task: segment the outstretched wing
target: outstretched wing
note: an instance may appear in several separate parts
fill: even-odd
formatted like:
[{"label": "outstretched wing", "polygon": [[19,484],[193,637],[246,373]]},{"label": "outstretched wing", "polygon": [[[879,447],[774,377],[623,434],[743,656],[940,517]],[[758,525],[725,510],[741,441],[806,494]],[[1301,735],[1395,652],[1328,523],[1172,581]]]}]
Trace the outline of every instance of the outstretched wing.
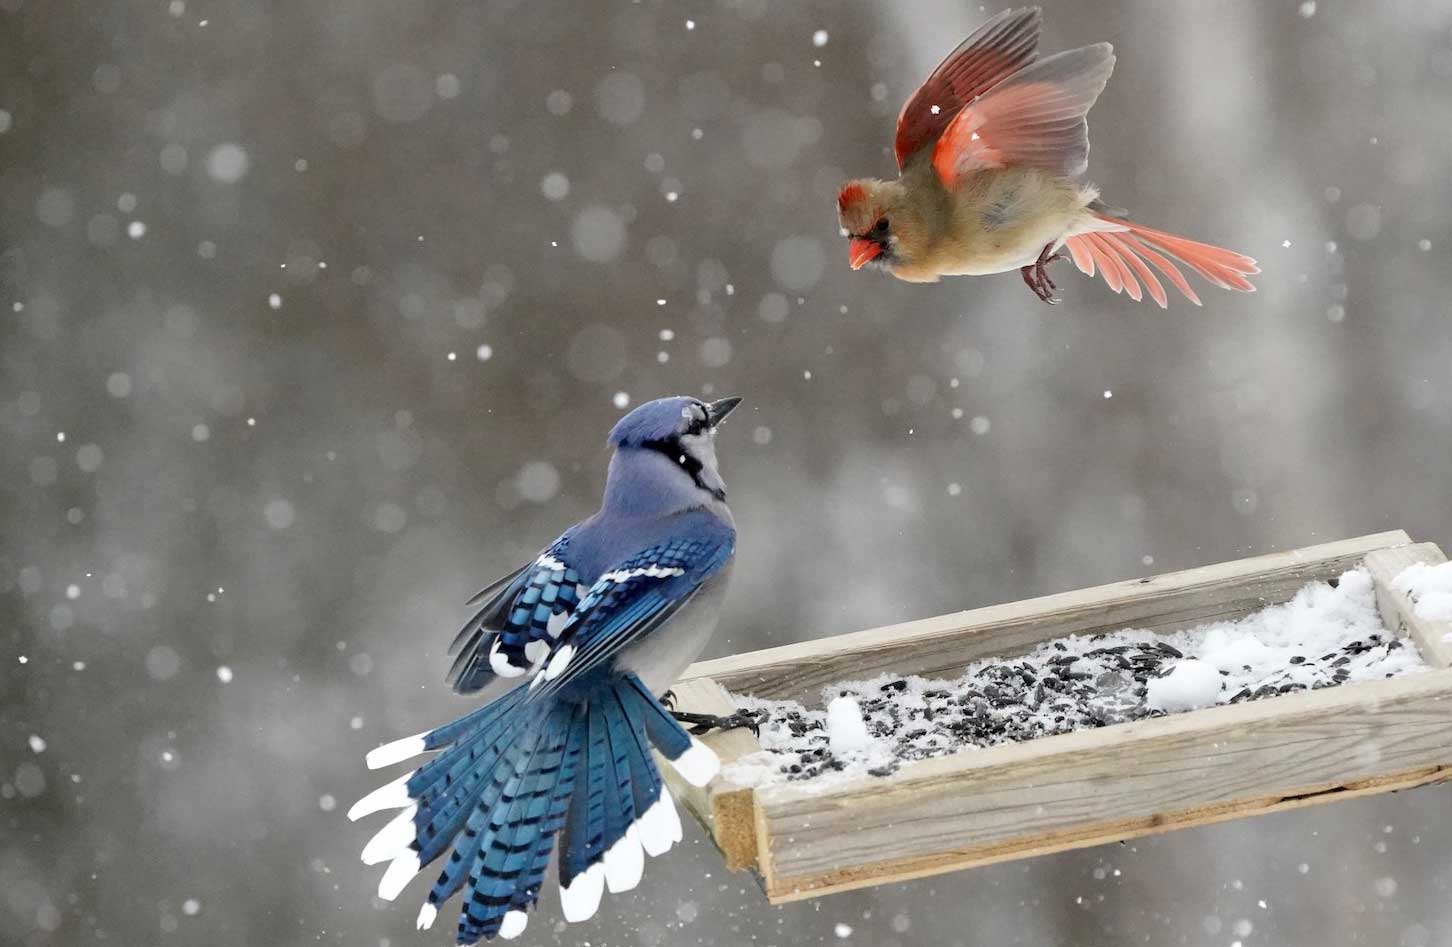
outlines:
[{"label": "outstretched wing", "polygon": [[488,586],[470,601],[481,605],[456,636],[448,652],[456,656],[447,678],[458,694],[475,694],[496,678],[516,678],[541,665],[580,602],[580,575],[570,564],[569,533],[565,534],[530,564]]},{"label": "outstretched wing", "polygon": [[899,116],[895,141],[895,153],[900,170],[919,149],[935,143],[962,108],[1003,80],[1035,60],[1042,16],[1036,7],[1005,11],[984,24],[949,54],[905,104]]},{"label": "outstretched wing", "polygon": [[667,539],[651,544],[601,576],[585,595],[530,687],[554,690],[591,672],[661,626],[694,597],[708,579],[720,571],[734,553],[735,533],[729,526],[701,513],[687,537]]},{"label": "outstretched wing", "polygon": [[1103,43],[1055,54],[1013,74],[959,111],[938,140],[932,155],[933,167],[944,186],[951,188],[959,177],[977,170],[1017,166],[1033,167],[1066,177],[1077,177],[1086,169],[1089,146],[1085,116],[1100,95],[1116,62],[1110,44]]}]

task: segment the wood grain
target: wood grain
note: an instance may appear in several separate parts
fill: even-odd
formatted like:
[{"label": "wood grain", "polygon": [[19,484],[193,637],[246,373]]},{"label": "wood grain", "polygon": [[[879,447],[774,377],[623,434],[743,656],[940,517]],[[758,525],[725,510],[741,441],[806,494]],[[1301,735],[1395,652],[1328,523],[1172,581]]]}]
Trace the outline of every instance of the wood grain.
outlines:
[{"label": "wood grain", "polygon": [[1406,568],[1414,563],[1439,564],[1447,560],[1442,551],[1432,542],[1375,551],[1367,555],[1365,563],[1375,582],[1379,609],[1383,622],[1388,628],[1414,640],[1427,661],[1437,667],[1452,667],[1452,622],[1420,618],[1408,596],[1394,587],[1394,579]]},{"label": "wood grain", "polygon": [[1363,537],[969,611],[698,663],[687,669],[684,679],[711,678],[732,692],[817,704],[822,686],[838,681],[868,678],[887,672],[935,677],[954,676],[970,663],[988,657],[1009,657],[1024,653],[1045,641],[1071,634],[1092,634],[1129,627],[1168,632],[1216,620],[1238,619],[1264,606],[1286,601],[1306,582],[1334,577],[1374,550],[1410,543],[1407,533],[1397,530]]},{"label": "wood grain", "polygon": [[1452,671],[1434,671],[1386,681],[1343,686],[1002,746],[913,764],[886,778],[868,778],[822,794],[790,784],[763,788],[755,796],[760,870],[768,897],[776,903],[947,871],[1009,858],[1051,852],[1243,816],[1452,778]]},{"label": "wood grain", "polygon": [[[674,799],[688,810],[703,825],[725,857],[729,869],[738,870],[754,867],[757,862],[754,805],[751,791],[733,784],[719,776],[706,787],[696,787],[679,778],[672,765],[657,756],[657,764]],[[736,713],[736,708],[728,693],[712,680],[698,678],[680,682],[673,688],[676,708],[686,711],[724,716]],[[707,733],[700,739],[715,751],[723,765],[762,749],[757,739],[747,728]]]},{"label": "wood grain", "polygon": [[[1288,599],[1307,582],[1330,578],[1364,561],[1372,575],[1384,624],[1411,637],[1437,671],[1306,692],[973,751],[907,765],[889,777],[867,777],[826,790],[794,782],[748,790],[719,779],[704,791],[680,786],[677,795],[706,825],[733,868],[754,867],[773,903],[1160,832],[1452,779],[1452,650],[1444,640],[1445,624],[1416,619],[1410,601],[1390,584],[1408,563],[1444,561],[1433,544],[1410,545],[1405,532],[1392,532],[937,618],[694,665],[678,690],[685,709],[730,713],[731,697],[721,685],[752,695],[814,702],[824,684],[882,673],[952,675],[976,659],[1017,655],[1051,638],[1134,627],[1166,632],[1218,619],[1231,619]],[[709,736],[728,761],[760,748],[748,733]]]}]

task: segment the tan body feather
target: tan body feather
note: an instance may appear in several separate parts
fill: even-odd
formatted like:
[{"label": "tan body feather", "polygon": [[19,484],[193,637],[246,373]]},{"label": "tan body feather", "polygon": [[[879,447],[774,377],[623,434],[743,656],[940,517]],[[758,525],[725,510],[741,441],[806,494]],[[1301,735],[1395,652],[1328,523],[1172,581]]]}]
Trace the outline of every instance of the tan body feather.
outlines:
[{"label": "tan body feather", "polygon": [[951,192],[944,188],[927,160],[912,163],[900,179],[903,212],[897,218],[911,222],[911,226],[896,225],[900,249],[886,265],[897,278],[912,282],[935,282],[942,276],[991,274],[1009,271],[1034,263],[1046,246],[1053,246],[1094,218],[1084,210],[1097,196],[1097,190],[1040,170],[1025,167],[986,170],[963,176]]},{"label": "tan body feather", "polygon": [[1020,269],[1025,283],[1043,302],[1057,302],[1045,267],[1060,247],[1082,273],[1101,276],[1109,287],[1138,301],[1146,293],[1163,308],[1168,299],[1156,271],[1193,302],[1200,302],[1176,264],[1177,260],[1218,286],[1248,292],[1255,290],[1247,277],[1260,271],[1251,257],[1144,226],[1097,203],[1098,190],[1078,180],[1087,167],[1089,145],[1086,116],[1104,88],[1116,61],[1110,44],[1099,43],[1038,58],[1041,12],[1027,8],[1006,11],[987,21],[952,52],[909,99],[899,116],[894,151],[902,175],[895,181],[858,179],[843,185],[836,202],[852,268],[878,267],[907,282],[934,282],[949,275],[985,275]]}]

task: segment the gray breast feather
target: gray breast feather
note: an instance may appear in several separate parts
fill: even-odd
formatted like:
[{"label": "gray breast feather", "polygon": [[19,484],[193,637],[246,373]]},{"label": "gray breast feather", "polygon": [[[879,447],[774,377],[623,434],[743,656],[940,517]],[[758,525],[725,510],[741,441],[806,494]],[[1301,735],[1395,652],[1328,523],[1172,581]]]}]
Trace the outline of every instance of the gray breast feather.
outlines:
[{"label": "gray breast feather", "polygon": [[652,692],[659,694],[671,686],[686,667],[699,658],[715,629],[733,565],[728,562],[722,569],[702,583],[682,609],[673,616],[668,625],[622,651],[617,666],[624,671],[638,674]]},{"label": "gray breast feather", "polygon": [[1021,192],[1019,187],[1015,185],[1003,189],[992,195],[981,212],[982,225],[987,229],[1000,229],[1016,221],[1021,215]]}]

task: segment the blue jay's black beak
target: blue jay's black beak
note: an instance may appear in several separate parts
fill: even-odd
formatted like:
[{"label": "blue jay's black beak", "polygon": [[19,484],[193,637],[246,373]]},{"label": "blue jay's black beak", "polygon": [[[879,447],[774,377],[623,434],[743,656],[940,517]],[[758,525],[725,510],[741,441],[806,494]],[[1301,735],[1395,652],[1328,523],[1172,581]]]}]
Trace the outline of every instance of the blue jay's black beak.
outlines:
[{"label": "blue jay's black beak", "polygon": [[739,405],[743,399],[739,397],[729,397],[705,404],[708,425],[713,428],[719,425],[729,413]]}]

